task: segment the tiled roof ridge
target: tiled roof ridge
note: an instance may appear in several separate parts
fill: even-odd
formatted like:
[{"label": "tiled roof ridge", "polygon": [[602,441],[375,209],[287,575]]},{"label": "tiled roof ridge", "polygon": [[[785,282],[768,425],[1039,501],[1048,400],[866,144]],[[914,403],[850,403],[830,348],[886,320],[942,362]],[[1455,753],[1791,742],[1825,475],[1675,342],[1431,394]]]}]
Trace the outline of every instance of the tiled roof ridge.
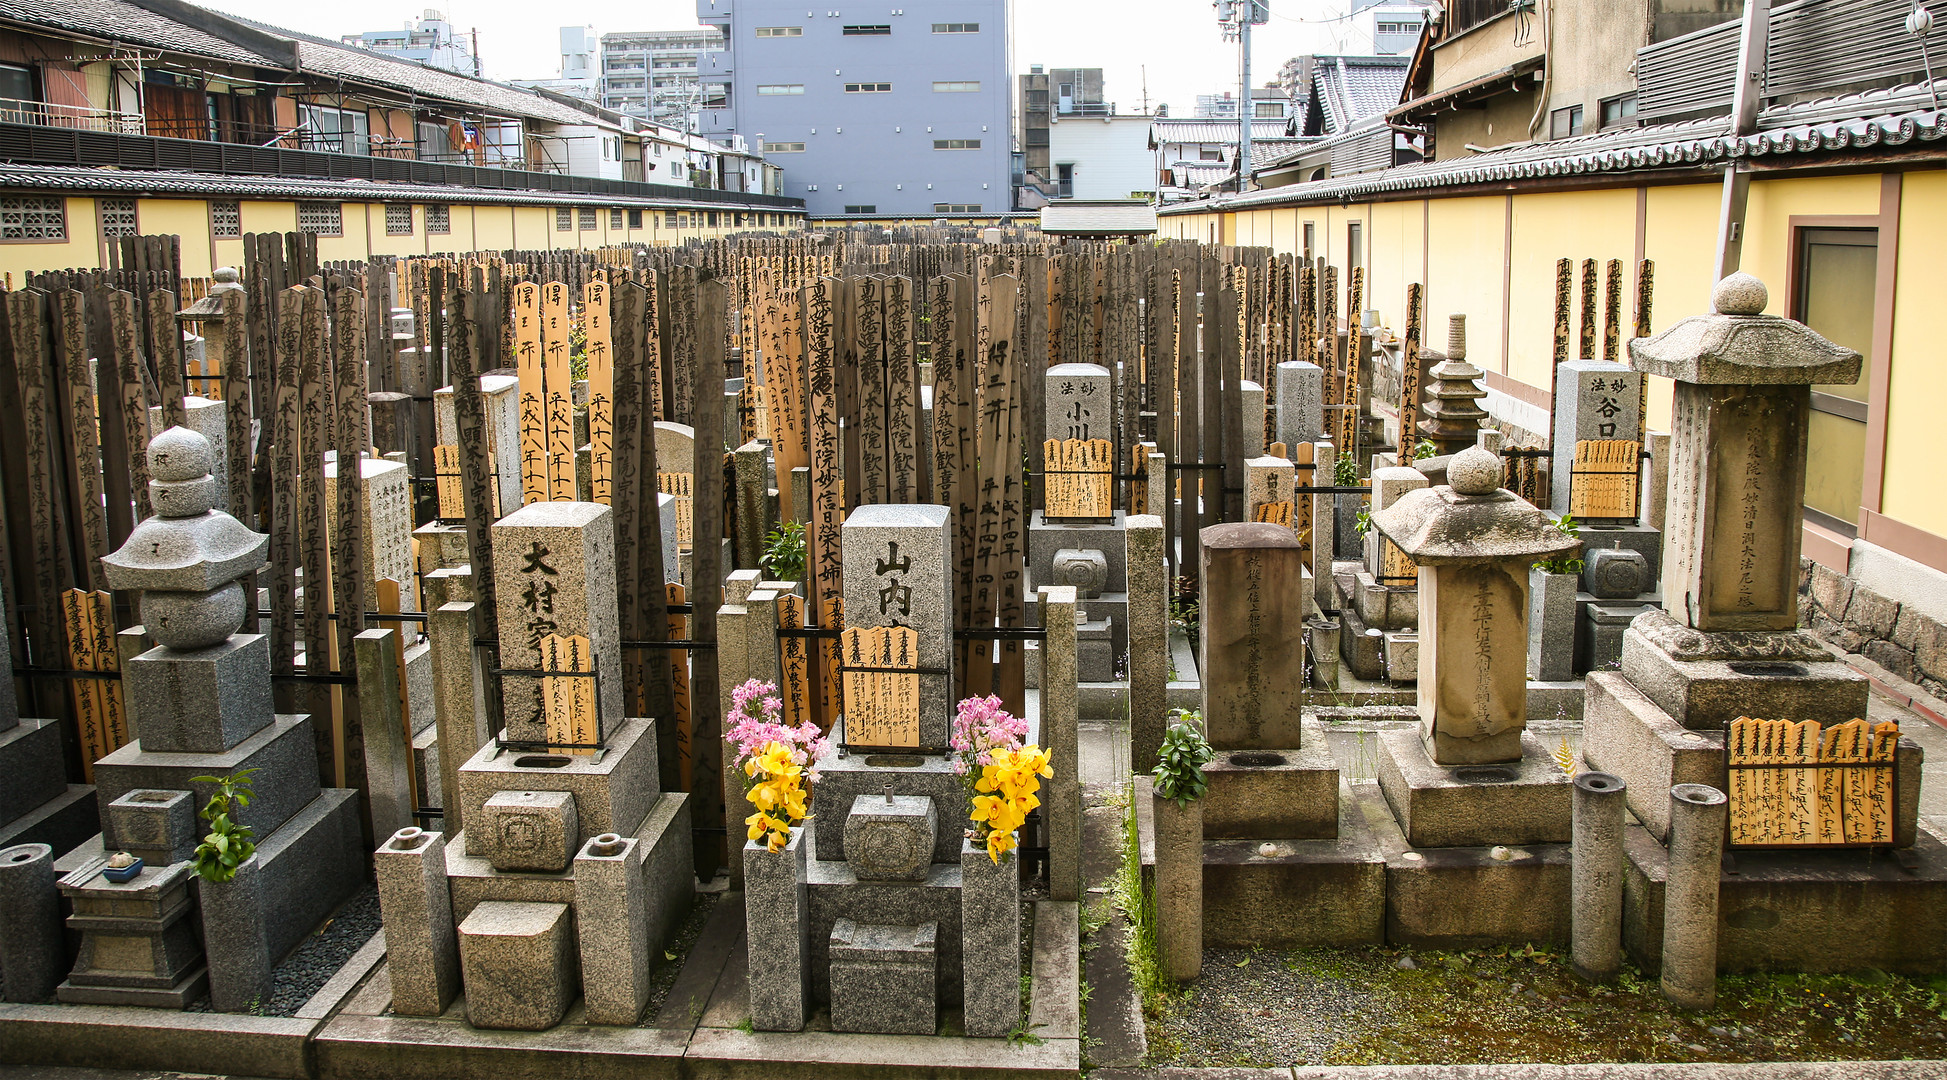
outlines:
[{"label": "tiled roof ridge", "polygon": [[1520,143],[1463,158],[1412,163],[1383,170],[1275,188],[1173,207],[1170,212],[1183,213],[1203,209],[1243,208],[1290,201],[1335,200],[1395,192],[1549,177],[1683,167],[1708,168],[1739,159],[1947,140],[1947,104],[1934,105],[1935,84],[1922,83],[1855,93],[1767,109],[1760,117],[1761,130],[1737,138],[1728,134],[1729,118],[1719,116],[1589,134],[1558,140]]}]

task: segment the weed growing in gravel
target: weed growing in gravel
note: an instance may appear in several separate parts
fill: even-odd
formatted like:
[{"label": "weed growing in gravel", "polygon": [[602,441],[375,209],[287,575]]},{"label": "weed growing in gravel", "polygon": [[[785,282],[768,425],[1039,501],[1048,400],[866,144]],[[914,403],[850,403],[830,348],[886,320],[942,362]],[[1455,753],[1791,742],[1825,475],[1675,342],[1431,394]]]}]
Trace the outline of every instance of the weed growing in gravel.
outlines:
[{"label": "weed growing in gravel", "polygon": [[1565,952],[1538,945],[1449,952],[1392,949],[1208,950],[1196,993],[1178,993],[1150,1028],[1151,1065],[1497,1063],[1542,1062],[1711,1062],[1935,1058],[1947,1054],[1947,978],[1909,979],[1873,969],[1834,975],[1749,975],[1720,977],[1717,1009],[1705,1014],[1681,1013],[1662,999],[1655,977],[1628,966],[1612,985],[1591,985],[1572,973]]}]

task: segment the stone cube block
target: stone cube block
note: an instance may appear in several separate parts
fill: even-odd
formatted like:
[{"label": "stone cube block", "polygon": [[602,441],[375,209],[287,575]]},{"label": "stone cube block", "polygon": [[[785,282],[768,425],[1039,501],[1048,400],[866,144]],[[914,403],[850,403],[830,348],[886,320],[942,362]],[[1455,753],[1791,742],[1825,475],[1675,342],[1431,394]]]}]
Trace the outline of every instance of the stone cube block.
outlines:
[{"label": "stone cube block", "polygon": [[571,910],[567,904],[491,901],[478,904],[458,928],[468,1022],[478,1028],[539,1031],[555,1026],[563,1019],[579,984]]},{"label": "stone cube block", "polygon": [[269,639],[264,635],[238,634],[219,644],[202,649],[179,651],[158,646],[132,659],[122,671],[127,706],[139,724],[142,748],[149,752],[223,754],[272,722],[274,711],[271,688]]},{"label": "stone cube block", "polygon": [[200,841],[196,812],[198,808],[191,793],[185,790],[136,789],[108,804],[107,811],[113,833],[120,838],[120,848],[152,865],[164,866],[189,858]]},{"label": "stone cube block", "polygon": [[1394,631],[1383,634],[1383,651],[1386,676],[1389,681],[1396,683],[1412,683],[1418,679],[1419,651],[1419,638],[1417,632]]},{"label": "stone cube block", "polygon": [[561,791],[503,791],[486,800],[480,827],[488,846],[487,857],[496,870],[507,872],[559,872],[566,869],[579,836],[574,794]]},{"label": "stone cube block", "polygon": [[841,1032],[931,1035],[937,1031],[936,971],[936,922],[913,926],[890,926],[861,923],[842,917],[835,922],[830,938],[831,1002],[831,1029]]},{"label": "stone cube block", "polygon": [[889,794],[856,796],[846,819],[843,832],[846,858],[854,874],[862,880],[889,881],[924,881],[931,863],[938,830],[938,817],[932,799],[922,796],[898,796]]}]

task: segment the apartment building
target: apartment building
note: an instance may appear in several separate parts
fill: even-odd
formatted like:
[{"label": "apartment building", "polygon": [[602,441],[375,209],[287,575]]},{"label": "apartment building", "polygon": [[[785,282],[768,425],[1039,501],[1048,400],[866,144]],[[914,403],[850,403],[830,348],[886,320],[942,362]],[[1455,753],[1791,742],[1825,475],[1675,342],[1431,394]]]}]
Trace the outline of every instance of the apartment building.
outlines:
[{"label": "apartment building", "polygon": [[701,133],[716,140],[741,134],[786,172],[786,195],[803,198],[813,218],[988,216],[1010,209],[1011,4],[1006,0],[919,0],[900,8],[808,8],[781,0],[736,0],[697,0],[698,19],[722,33],[727,47],[700,55]]},{"label": "apartment building", "polygon": [[700,109],[698,64],[701,54],[723,49],[723,36],[714,29],[669,31],[613,32],[601,35],[601,98],[604,108],[683,129],[694,130]]}]

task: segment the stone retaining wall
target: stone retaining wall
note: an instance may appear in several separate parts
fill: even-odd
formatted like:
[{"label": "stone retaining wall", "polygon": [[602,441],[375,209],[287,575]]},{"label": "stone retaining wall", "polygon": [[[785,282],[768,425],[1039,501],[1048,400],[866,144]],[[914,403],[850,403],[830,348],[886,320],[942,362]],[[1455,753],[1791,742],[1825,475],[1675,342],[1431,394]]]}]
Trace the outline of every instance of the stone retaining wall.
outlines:
[{"label": "stone retaining wall", "polygon": [[1947,626],[1893,599],[1885,597],[1839,573],[1810,560],[1801,560],[1800,624],[1846,652],[1860,654],[1899,678],[1915,683],[1930,694],[1947,700]]}]

